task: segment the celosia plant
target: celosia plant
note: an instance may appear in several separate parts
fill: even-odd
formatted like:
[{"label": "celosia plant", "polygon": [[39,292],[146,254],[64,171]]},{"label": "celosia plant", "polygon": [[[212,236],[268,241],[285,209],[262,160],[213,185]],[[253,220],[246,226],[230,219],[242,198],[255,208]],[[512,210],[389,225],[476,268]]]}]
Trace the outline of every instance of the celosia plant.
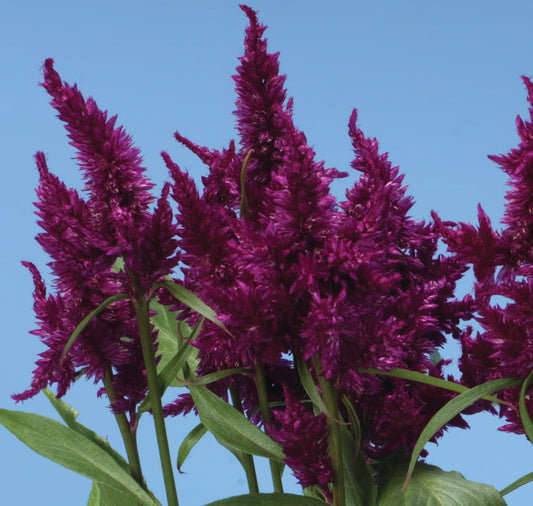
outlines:
[{"label": "celosia plant", "polygon": [[[494,487],[471,482],[418,461],[428,441],[436,442],[448,426],[469,427],[462,415],[498,406],[509,422],[506,430],[531,434],[529,383],[533,374],[529,346],[531,311],[531,123],[518,123],[523,144],[508,156],[495,158],[509,175],[511,184],[503,232],[495,232],[481,209],[479,228],[442,221],[435,213],[428,224],[408,216],[414,200],[406,194],[399,171],[357,125],[357,112],[352,112],[348,127],[355,157],[351,167],[361,174],[342,202],[335,201],[329,183],[346,175],[321,163],[292,119],[293,100],[287,99],[277,54],[268,53],[263,27],[252,9],[242,6],[249,20],[244,51],[235,78],[238,140],[221,151],[201,147],[177,132],[176,139],[195,153],[209,169],[200,192],[191,178],[166,152],[162,155],[171,175],[157,202],[130,136],[75,87],[62,82],[50,59],[45,61],[43,85],[68,132],[86,182],[84,194],[68,188],[49,170],[43,153],[35,155],[40,178],[38,190],[39,243],[50,256],[55,292],[49,295],[36,266],[24,261],[35,279],[34,306],[40,328],[32,332],[45,344],[29,389],[12,397],[24,401],[55,384],[58,396],[45,392],[67,425],[33,415],[1,410],[0,421],[31,447],[95,481],[90,504],[160,504],[144,482],[135,435],[143,412],[152,411],[169,505],[178,505],[164,419],[195,409],[201,424],[184,439],[178,459],[179,466],[200,436],[208,430],[241,461],[251,494],[219,501],[215,504],[392,505],[426,502],[428,494],[460,503],[491,505],[506,504]],[[99,437],[77,422],[71,409],[60,399],[81,375],[102,385],[97,395],[106,395],[123,436],[127,462]],[[461,378],[443,377],[446,363],[437,352],[448,339],[458,339],[463,348]],[[259,493],[253,455],[269,458],[275,494]],[[472,263],[477,279],[475,297],[456,298],[456,284]],[[283,463],[288,466],[303,488],[303,496],[283,493]],[[56,452],[52,436],[86,449],[85,455]],[[169,387],[187,387],[174,401],[162,407],[162,396]],[[484,330],[476,336],[465,323],[476,317]],[[504,308],[493,304],[494,294],[511,300]],[[451,251],[443,255],[438,248],[443,239]],[[533,85],[526,81],[533,105]],[[168,197],[176,201],[175,215]]]}]

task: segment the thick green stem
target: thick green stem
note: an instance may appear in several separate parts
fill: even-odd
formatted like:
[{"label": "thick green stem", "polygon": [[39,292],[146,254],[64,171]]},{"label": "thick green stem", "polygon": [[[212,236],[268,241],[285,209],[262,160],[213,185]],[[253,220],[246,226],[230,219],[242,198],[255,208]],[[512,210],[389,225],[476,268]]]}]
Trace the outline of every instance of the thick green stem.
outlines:
[{"label": "thick green stem", "polygon": [[[265,432],[266,430],[266,425],[271,424],[271,415],[268,400],[267,388],[263,366],[258,360],[256,363],[256,387],[258,394],[260,404],[260,408],[263,420],[265,424]],[[281,467],[279,463],[271,459],[269,460],[275,492],[283,493],[282,476]]]},{"label": "thick green stem", "polygon": [[312,360],[319,382],[325,404],[331,416],[327,417],[329,452],[331,458],[334,478],[333,481],[333,506],[345,506],[345,494],[343,464],[342,446],[339,422],[338,397],[337,392],[333,385],[322,375],[322,368],[319,358],[315,355]]},{"label": "thick green stem", "polygon": [[[144,488],[145,486],[140,463],[136,438],[136,430],[131,427],[124,413],[115,413],[115,418],[122,436],[127,455],[132,477]],[[104,379],[104,384],[107,395],[112,404],[117,397],[117,394],[113,382],[113,376],[112,372],[109,368],[106,372]]]},{"label": "thick green stem", "polygon": [[129,272],[130,279],[132,280],[136,298],[133,302],[138,324],[148,385],[155,428],[167,498],[168,506],[178,506],[178,501],[171,460],[162,406],[161,398],[159,394],[159,388],[149,315],[149,308],[148,303],[144,296],[140,283],[136,275]]},{"label": "thick green stem", "polygon": [[[251,493],[259,493],[259,490],[254,462],[252,454],[243,453],[243,467],[244,467],[247,479],[249,491]],[[244,414],[244,409],[243,411],[240,395],[235,387],[230,387],[230,393],[233,405],[238,411]]]}]

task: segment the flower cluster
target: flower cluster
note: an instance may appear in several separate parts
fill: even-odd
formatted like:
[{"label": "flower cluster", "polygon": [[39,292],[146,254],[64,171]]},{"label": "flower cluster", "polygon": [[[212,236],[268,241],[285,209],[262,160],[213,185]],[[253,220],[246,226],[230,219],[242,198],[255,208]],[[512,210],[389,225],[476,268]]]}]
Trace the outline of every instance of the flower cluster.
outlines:
[{"label": "flower cluster", "polygon": [[[294,126],[292,115],[293,101],[286,100],[285,77],[279,74],[278,54],[268,54],[264,31],[252,9],[242,7],[250,21],[245,40],[245,52],[236,74],[238,149],[233,142],[222,152],[201,147],[177,133],[175,138],[198,155],[210,170],[201,196],[191,179],[165,152],[163,156],[173,179],[173,196],[179,207],[178,232],[185,285],[213,308],[232,333],[225,333],[214,325],[207,327],[194,342],[199,351],[200,375],[229,368],[276,367],[286,356],[300,357],[309,364],[314,377],[321,374],[351,400],[361,419],[368,421],[364,444],[367,457],[379,457],[398,450],[411,451],[424,424],[452,396],[440,390],[365,373],[365,369],[374,368],[386,371],[401,367],[442,377],[442,362],[434,364],[430,356],[445,342],[445,334],[461,337],[460,322],[472,316],[472,299],[455,300],[455,285],[466,269],[462,260],[436,255],[441,225],[416,221],[408,215],[413,202],[402,185],[402,177],[378,149],[377,141],[366,138],[357,125],[355,110],[350,119],[349,130],[355,154],[352,166],[362,175],[339,205],[329,191],[331,180],[347,175],[318,162],[303,133]],[[303,485],[320,485],[326,492],[331,476],[331,462],[312,459],[325,438],[303,437],[300,420],[307,419],[306,426],[325,431],[325,424],[296,400],[302,392],[292,391],[278,375],[270,379],[271,396],[285,388],[286,408],[276,412],[271,427],[272,436],[283,444],[290,465]],[[247,408],[257,408],[257,401],[247,382],[229,381],[239,390]],[[466,427],[464,419],[457,417],[451,424]],[[222,381],[215,390],[223,393],[229,384]],[[181,397],[174,407],[189,405]],[[290,367],[284,376],[297,374]],[[302,451],[290,450],[297,443]]]},{"label": "flower cluster", "polygon": [[[172,211],[167,200],[170,187],[166,186],[152,213],[149,208],[153,200],[152,185],[145,177],[139,153],[122,127],[115,128],[116,117],[108,119],[91,98],[85,99],[77,88],[62,82],[54,68],[52,59],[47,59],[44,66],[44,87],[52,98],[51,104],[58,112],[58,117],[64,122],[85,178],[86,199],[75,190],[68,188],[49,170],[43,153],[37,153],[36,160],[40,176],[36,205],[39,224],[43,231],[37,237],[38,242],[50,256],[56,294],[49,295],[39,272],[33,264],[25,263],[33,275],[35,287],[34,306],[40,325],[33,333],[40,337],[47,348],[37,363],[31,387],[26,391],[13,397],[18,401],[28,399],[50,384],[57,384],[59,396],[64,396],[79,370],[97,382],[110,375],[115,392],[113,410],[133,414],[136,405],[146,396],[146,380],[135,314],[129,301],[120,300],[112,304],[89,323],[66,353],[65,348],[75,328],[85,317],[111,296],[119,294],[134,295],[133,279],[146,291],[160,278],[170,273],[177,264],[175,230]],[[123,261],[124,269],[117,268],[117,260]]]},{"label": "flower cluster", "polygon": [[[511,177],[504,231],[497,233],[480,207],[480,228],[443,222],[435,214],[429,224],[409,216],[413,201],[406,193],[402,175],[380,151],[376,140],[366,137],[357,124],[357,111],[353,112],[347,125],[355,157],[351,167],[361,174],[341,203],[330,192],[331,181],[348,175],[320,162],[293,120],[293,102],[286,94],[277,55],[268,52],[263,27],[252,8],[241,6],[249,19],[244,52],[235,76],[238,141],[221,150],[208,150],[176,132],[176,139],[197,155],[209,169],[200,193],[191,177],[165,152],[161,154],[172,178],[155,203],[152,184],[145,178],[140,156],[127,134],[89,99],[60,79],[50,59],[45,62],[43,84],[68,132],[86,182],[84,195],[68,188],[49,171],[43,153],[35,155],[40,177],[36,209],[42,231],[36,239],[50,256],[56,292],[49,296],[37,267],[25,262],[35,281],[34,309],[41,326],[35,331],[47,348],[40,356],[30,389],[13,397],[24,401],[52,383],[62,396],[80,372],[97,381],[111,381],[113,411],[129,413],[132,427],[136,422],[135,407],[146,397],[147,383],[135,303],[154,296],[154,284],[183,267],[179,282],[212,308],[223,325],[206,322],[193,342],[198,352],[198,376],[240,367],[253,374],[228,376],[208,386],[225,399],[230,389],[233,402],[283,446],[287,462],[303,486],[318,486],[329,499],[334,467],[327,452],[329,431],[326,414],[313,411],[302,375],[321,387],[316,391],[326,397],[328,385],[336,394],[333,406],[339,419],[360,419],[359,445],[367,461],[376,461],[397,452],[410,453],[427,421],[453,396],[446,390],[375,373],[406,369],[444,380],[444,360],[435,358],[449,335],[463,344],[461,368],[466,386],[498,377],[528,375],[532,367],[531,331],[533,215],[533,122],[519,122],[520,148],[495,159]],[[475,298],[456,299],[454,287],[472,263],[477,279]],[[81,320],[113,296],[125,294],[94,317],[72,344],[70,338]],[[185,413],[194,408],[191,396],[183,395],[165,408],[165,415]],[[475,338],[461,326],[476,313],[484,330]],[[504,407],[512,431],[521,431],[521,423],[515,412]],[[179,304],[179,318],[194,322],[196,315]],[[439,240],[445,239],[452,255],[438,254]],[[508,389],[502,399],[516,403],[518,392]],[[493,295],[512,301],[502,308],[494,304]],[[468,427],[459,415],[447,425]],[[526,79],[529,95],[533,115],[533,84]],[[177,205],[175,218],[169,200]]]},{"label": "flower cluster", "polygon": [[[521,144],[506,155],[489,157],[498,164],[508,176],[508,189],[503,220],[504,227],[501,232],[494,230],[486,213],[479,207],[479,227],[461,222],[460,227],[446,231],[446,240],[450,249],[455,252],[460,260],[472,264],[476,278],[475,291],[477,317],[482,330],[474,337],[466,333],[462,340],[463,355],[460,364],[464,383],[471,386],[495,379],[509,377],[526,378],[533,369],[533,211],[533,83],[528,78],[522,77],[528,92],[530,120],[525,122],[518,116],[516,122]],[[509,423],[501,429],[522,434],[524,430],[517,410],[502,404],[500,415],[505,417]],[[518,407],[520,386],[499,392],[501,399]],[[526,403],[529,413],[533,413],[533,401],[530,396],[526,396]]]}]

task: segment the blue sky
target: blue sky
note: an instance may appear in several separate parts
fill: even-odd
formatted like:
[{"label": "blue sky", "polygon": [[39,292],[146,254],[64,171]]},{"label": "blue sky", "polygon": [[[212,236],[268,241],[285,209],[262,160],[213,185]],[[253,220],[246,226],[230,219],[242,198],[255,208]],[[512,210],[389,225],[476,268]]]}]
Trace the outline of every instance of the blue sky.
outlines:
[{"label": "blue sky", "polygon": [[[354,106],[359,109],[359,123],[367,135],[376,137],[395,165],[399,165],[416,203],[412,214],[426,220],[433,208],[446,220],[475,221],[478,201],[497,224],[504,208],[505,177],[487,155],[504,153],[517,144],[514,116],[527,114],[526,93],[519,75],[533,76],[533,3],[526,1],[350,1],[250,0],[249,5],[258,10],[272,51],[280,51],[281,71],[287,75],[288,94],[295,97],[295,121],[325,164],[347,171],[352,157],[346,124]],[[0,221],[4,247],[0,250],[3,366],[0,370],[0,406],[54,416],[43,395],[15,408],[9,395],[27,388],[40,344],[29,332],[34,326],[31,279],[19,260],[31,260],[44,269],[47,260],[33,239],[38,231],[32,205],[37,177],[32,155],[39,149],[46,153],[50,168],[71,187],[82,187],[66,134],[39,85],[42,61],[52,56],[62,77],[95,98],[100,107],[116,114],[143,153],[149,176],[159,185],[168,177],[159,153],[163,149],[199,180],[206,169],[172,139],[176,130],[201,144],[222,149],[234,135],[234,97],[232,76],[242,51],[246,20],[236,1],[138,1],[94,0],[90,3],[57,0],[0,3],[1,92],[2,186]],[[470,416],[471,431],[450,431],[437,446],[429,445],[429,462],[501,488],[532,470],[533,450],[525,438],[496,431],[501,422],[495,417]],[[86,503],[90,482],[36,455],[1,427],[0,504],[53,504],[57,506]],[[207,439],[194,450],[185,468],[188,473],[177,477],[180,505],[193,506],[246,491],[245,479],[233,457]],[[80,421],[105,436],[120,449],[120,439],[103,400],[95,399],[95,385],[77,384],[65,399],[81,411]],[[140,429],[141,446],[150,486],[164,498],[151,424],[147,417]],[[173,453],[196,420],[180,418],[168,422]],[[509,505],[529,505],[533,485],[507,496]],[[353,175],[336,183],[333,191],[341,198]],[[264,490],[271,486],[265,467]],[[288,479],[289,489],[297,490],[292,479]]]}]

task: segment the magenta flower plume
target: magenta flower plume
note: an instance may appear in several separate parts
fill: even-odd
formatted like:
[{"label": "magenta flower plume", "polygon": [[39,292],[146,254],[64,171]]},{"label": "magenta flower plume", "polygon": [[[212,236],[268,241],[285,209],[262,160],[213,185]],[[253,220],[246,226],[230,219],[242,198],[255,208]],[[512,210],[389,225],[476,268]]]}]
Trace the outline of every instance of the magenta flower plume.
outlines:
[{"label": "magenta flower plume", "polygon": [[[154,283],[171,272],[178,263],[173,215],[168,202],[169,186],[165,187],[153,213],[147,208],[153,200],[150,190],[154,186],[144,177],[139,152],[121,127],[115,128],[116,117],[107,121],[107,113],[100,111],[93,99],[85,100],[77,88],[62,82],[50,59],[45,62],[43,87],[52,95],[52,104],[65,124],[73,145],[78,150],[78,161],[86,180],[87,199],[67,187],[49,171],[43,153],[37,153],[36,160],[40,176],[37,207],[38,222],[43,231],[36,238],[51,258],[51,267],[57,294],[46,298],[46,289],[36,268],[28,263],[35,282],[35,310],[41,327],[33,333],[39,336],[48,349],[43,352],[35,370],[31,389],[13,397],[17,400],[27,399],[46,386],[57,383],[59,396],[64,395],[73,379],[75,371],[83,371],[86,377],[99,381],[112,371],[114,387],[118,397],[113,403],[113,409],[130,413],[133,419],[135,407],[146,396],[146,381],[136,319],[131,303],[125,300],[116,301],[90,322],[65,355],[65,346],[75,328],[89,313],[112,295],[133,294],[130,276],[140,281],[142,287],[147,293]],[[113,268],[118,259],[124,260],[125,270]]]},{"label": "magenta flower plume", "polygon": [[327,427],[325,415],[321,414],[317,416],[305,409],[304,405],[292,395],[288,388],[284,387],[284,394],[286,401],[285,411],[274,411],[275,420],[270,428],[270,432],[274,440],[281,444],[286,457],[285,462],[293,471],[299,483],[304,487],[310,487],[319,486],[327,499],[331,499],[331,493],[328,487],[333,478],[333,474],[331,462],[328,452]]},{"label": "magenta flower plume", "polygon": [[[456,229],[451,228],[446,231],[446,239],[449,249],[455,252],[458,257],[471,263],[477,280],[475,287],[477,318],[482,328],[474,338],[467,332],[462,338],[463,353],[460,364],[464,382],[471,386],[502,377],[513,377],[524,378],[530,373],[533,362],[533,348],[530,337],[533,330],[533,288],[533,219],[531,213],[533,200],[533,82],[523,77],[528,93],[530,120],[525,121],[517,117],[516,123],[520,141],[519,146],[506,155],[490,156],[508,174],[508,186],[502,232],[495,231],[483,210],[479,206],[479,226],[475,228],[462,222]],[[500,416],[505,416],[508,422],[501,430],[524,433],[518,411],[500,405]],[[498,396],[518,408],[519,387],[498,392]],[[529,413],[533,416],[533,402],[530,395],[526,395],[526,403]]]},{"label": "magenta flower plume", "polygon": [[[305,360],[320,357],[324,376],[351,399],[361,416],[370,416],[377,428],[365,440],[367,456],[376,459],[399,449],[410,452],[416,441],[415,434],[451,396],[417,385],[362,373],[360,369],[375,368],[387,370],[401,367],[442,377],[443,362],[435,366],[430,358],[450,334],[459,339],[463,333],[459,324],[473,315],[472,298],[454,299],[455,284],[466,270],[464,258],[437,256],[437,245],[445,227],[435,214],[433,225],[418,221],[408,215],[414,201],[406,193],[403,177],[380,151],[376,139],[367,139],[356,124],[357,114],[353,113],[348,126],[356,157],[352,165],[362,175],[347,195],[347,200],[338,205],[329,188],[333,179],[345,175],[318,162],[303,133],[293,125],[291,101],[286,102],[285,77],[279,75],[278,55],[268,53],[264,30],[253,9],[242,7],[249,19],[244,50],[235,78],[237,96],[236,113],[241,150],[235,153],[233,144],[222,152],[201,147],[176,133],[177,140],[193,151],[210,170],[201,196],[190,177],[166,154],[162,154],[173,178],[172,195],[179,207],[178,232],[185,286],[212,307],[230,330],[231,336],[208,324],[195,341],[200,357],[199,374],[235,367],[253,368],[258,361],[268,369],[276,370],[285,352],[301,355]],[[310,474],[314,465],[326,469],[303,434],[292,428],[295,448],[307,448]],[[315,416],[301,412],[299,401],[289,399],[283,424],[288,427],[300,416]],[[405,422],[412,427],[401,440],[392,429],[397,417],[394,409],[402,405]],[[249,409],[257,402],[247,382],[233,378],[232,385],[237,386]],[[302,482],[326,485],[331,476],[329,467],[322,476],[307,479],[305,470],[298,475]],[[166,408],[174,415],[191,409],[189,399],[181,398]],[[271,402],[282,383],[273,376]],[[287,456],[289,438],[280,428],[279,441],[284,440]],[[247,162],[243,185],[240,179],[245,157]],[[238,207],[245,193],[249,208]],[[226,384],[215,391],[224,396]],[[452,423],[466,425],[460,418]],[[290,461],[294,470],[300,464]]]}]

